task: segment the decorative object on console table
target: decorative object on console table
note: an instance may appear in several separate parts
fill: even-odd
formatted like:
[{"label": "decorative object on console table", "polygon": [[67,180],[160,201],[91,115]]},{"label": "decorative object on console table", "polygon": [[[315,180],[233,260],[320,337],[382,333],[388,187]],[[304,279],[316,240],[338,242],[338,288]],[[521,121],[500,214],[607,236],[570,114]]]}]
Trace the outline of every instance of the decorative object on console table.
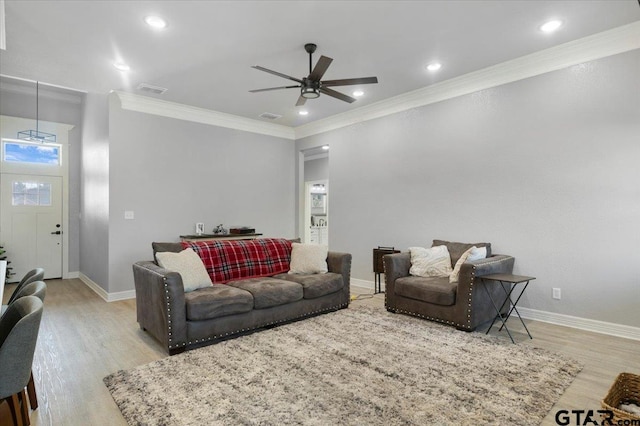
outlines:
[{"label": "decorative object on console table", "polygon": [[377,246],[379,247],[373,250],[373,269],[375,276],[374,290],[374,294],[382,293],[381,286],[381,276],[384,272],[383,256],[388,254],[399,253],[401,252],[393,247],[389,247]]},{"label": "decorative object on console table", "polygon": [[223,224],[218,224],[213,230],[213,234],[228,234],[227,230],[223,227]]},{"label": "decorative object on console table", "polygon": [[[496,315],[490,325],[486,332],[487,335],[498,318],[502,323],[499,330],[500,332],[504,326],[513,344],[515,342],[506,324],[512,313],[515,311],[530,338],[533,338],[521,317],[516,307],[518,302],[524,293],[530,281],[535,280],[535,277],[524,276],[502,273],[504,274],[498,274],[482,275],[478,277],[491,301],[492,304],[496,311]],[[492,282],[498,282],[506,296],[499,309],[496,301],[489,291],[487,287]],[[510,298],[516,286],[522,283],[524,284],[520,292],[515,301]],[[507,314],[503,314],[505,306],[508,309]]]},{"label": "decorative object on console table", "polygon": [[225,234],[212,234],[190,235],[179,235],[181,241],[202,241],[225,240],[243,240],[256,239],[264,234],[259,233],[237,234],[223,233]]},{"label": "decorative object on console table", "polygon": [[229,229],[229,233],[232,234],[255,234],[255,228],[248,227],[244,226],[240,227],[233,227]]},{"label": "decorative object on console table", "polygon": [[196,235],[200,235],[204,234],[205,230],[205,224],[203,223],[196,223],[195,227],[195,231]]}]

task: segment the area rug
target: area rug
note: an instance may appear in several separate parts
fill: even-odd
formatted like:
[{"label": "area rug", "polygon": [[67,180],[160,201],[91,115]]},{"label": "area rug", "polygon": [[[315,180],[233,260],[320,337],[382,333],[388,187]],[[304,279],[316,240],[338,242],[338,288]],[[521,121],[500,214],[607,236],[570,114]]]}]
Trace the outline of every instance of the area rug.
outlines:
[{"label": "area rug", "polygon": [[582,367],[579,363],[548,351],[522,344],[513,345],[509,339],[459,331],[454,328],[403,315],[387,313],[384,309],[359,306],[269,329],[177,355],[126,371],[118,371],[103,380],[129,425],[450,425],[507,424],[512,425],[539,424]]}]

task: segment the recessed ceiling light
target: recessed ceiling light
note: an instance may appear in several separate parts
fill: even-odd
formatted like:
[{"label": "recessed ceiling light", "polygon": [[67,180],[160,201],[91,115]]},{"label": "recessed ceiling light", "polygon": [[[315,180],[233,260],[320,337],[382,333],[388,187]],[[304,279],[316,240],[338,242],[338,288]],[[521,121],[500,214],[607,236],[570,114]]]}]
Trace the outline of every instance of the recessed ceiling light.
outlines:
[{"label": "recessed ceiling light", "polygon": [[158,29],[162,29],[166,28],[167,24],[167,22],[163,19],[157,16],[146,16],[144,19],[145,23],[153,28]]},{"label": "recessed ceiling light", "polygon": [[130,66],[122,62],[117,62],[112,65],[115,67],[115,68],[121,71],[128,71],[130,70]]},{"label": "recessed ceiling light", "polygon": [[354,97],[359,97],[364,95],[364,92],[360,90],[357,90],[352,93]]},{"label": "recessed ceiling light", "polygon": [[441,67],[443,65],[437,62],[433,62],[435,63],[432,63],[427,66],[427,70],[432,71],[436,71],[440,69]]},{"label": "recessed ceiling light", "polygon": [[329,150],[329,145],[323,145],[322,148],[324,150]]},{"label": "recessed ceiling light", "polygon": [[298,113],[300,115],[304,115],[302,116],[308,115],[308,111],[304,110],[300,110]]},{"label": "recessed ceiling light", "polygon": [[561,27],[562,25],[562,21],[558,20],[551,20],[540,26],[540,30],[546,33],[550,33],[555,31]]}]

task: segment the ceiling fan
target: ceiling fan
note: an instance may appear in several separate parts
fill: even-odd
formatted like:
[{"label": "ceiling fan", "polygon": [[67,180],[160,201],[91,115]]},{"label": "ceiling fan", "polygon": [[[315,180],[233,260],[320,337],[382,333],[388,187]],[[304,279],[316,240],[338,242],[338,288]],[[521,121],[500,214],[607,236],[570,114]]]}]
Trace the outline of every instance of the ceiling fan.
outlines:
[{"label": "ceiling fan", "polygon": [[329,88],[329,87],[342,86],[361,84],[371,84],[378,83],[377,77],[354,78],[348,79],[330,80],[320,81],[327,70],[333,59],[322,55],[312,70],[312,55],[315,51],[317,47],[314,43],[307,43],[304,47],[309,56],[309,75],[300,79],[293,77],[256,65],[251,67],[266,72],[300,83],[298,85],[282,86],[262,89],[250,90],[252,93],[275,90],[296,88],[300,88],[301,92],[295,106],[303,106],[307,99],[311,99],[318,98],[321,93],[341,100],[350,103],[356,101],[356,99]]}]

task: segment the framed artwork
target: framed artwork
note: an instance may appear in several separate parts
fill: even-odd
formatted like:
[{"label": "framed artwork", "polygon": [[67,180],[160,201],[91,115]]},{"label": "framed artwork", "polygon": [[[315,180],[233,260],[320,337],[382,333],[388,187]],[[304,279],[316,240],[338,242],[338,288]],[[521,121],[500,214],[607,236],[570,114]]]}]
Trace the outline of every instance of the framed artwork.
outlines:
[{"label": "framed artwork", "polygon": [[195,232],[197,235],[201,235],[204,234],[205,230],[205,226],[204,223],[196,223],[195,228]]},{"label": "framed artwork", "polygon": [[311,194],[311,214],[326,214],[326,194]]}]

